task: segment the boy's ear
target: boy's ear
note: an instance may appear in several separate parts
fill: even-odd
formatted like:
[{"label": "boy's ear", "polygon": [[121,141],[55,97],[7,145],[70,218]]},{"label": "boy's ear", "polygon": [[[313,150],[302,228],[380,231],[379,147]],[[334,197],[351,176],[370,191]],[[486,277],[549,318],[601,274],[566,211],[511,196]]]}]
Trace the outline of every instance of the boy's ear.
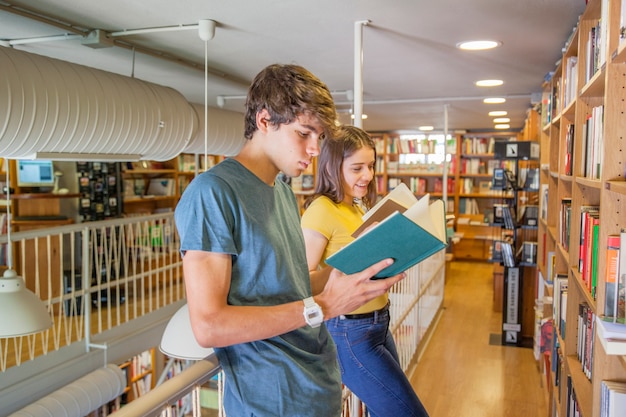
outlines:
[{"label": "boy's ear", "polygon": [[257,129],[262,132],[265,133],[267,132],[271,125],[270,120],[270,115],[267,109],[262,109],[262,110],[256,113],[256,121]]}]

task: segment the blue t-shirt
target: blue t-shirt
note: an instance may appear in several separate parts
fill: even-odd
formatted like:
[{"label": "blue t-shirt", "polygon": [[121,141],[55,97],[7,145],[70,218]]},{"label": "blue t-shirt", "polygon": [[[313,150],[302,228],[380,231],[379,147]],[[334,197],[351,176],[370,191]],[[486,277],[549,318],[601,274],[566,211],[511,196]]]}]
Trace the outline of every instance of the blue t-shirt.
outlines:
[{"label": "blue t-shirt", "polygon": [[[232,274],[228,302],[232,305],[275,305],[304,299],[312,294],[297,203],[291,189],[279,179],[272,188],[266,184],[235,160],[227,159],[208,171],[198,176],[189,184],[176,208],[175,217],[183,255],[188,249],[232,254]],[[224,405],[227,416],[307,416],[316,417],[339,416],[341,412],[341,382],[336,356],[336,348],[326,328],[324,324],[316,329],[305,326],[277,337],[214,349],[226,376]]]}]

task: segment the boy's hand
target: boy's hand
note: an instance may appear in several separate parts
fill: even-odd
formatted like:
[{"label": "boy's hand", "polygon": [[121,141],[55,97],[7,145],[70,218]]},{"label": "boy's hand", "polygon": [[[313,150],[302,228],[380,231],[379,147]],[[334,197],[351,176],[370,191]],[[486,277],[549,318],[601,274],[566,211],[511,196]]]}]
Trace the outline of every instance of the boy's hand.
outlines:
[{"label": "boy's hand", "polygon": [[370,279],[379,272],[394,262],[390,259],[385,259],[373,265],[358,273],[350,275],[346,275],[334,268],[331,272],[328,281],[322,292],[316,297],[316,301],[322,308],[325,320],[344,314],[348,314],[369,301],[387,292],[392,285],[406,277],[404,272],[395,276],[383,279],[375,280]]}]

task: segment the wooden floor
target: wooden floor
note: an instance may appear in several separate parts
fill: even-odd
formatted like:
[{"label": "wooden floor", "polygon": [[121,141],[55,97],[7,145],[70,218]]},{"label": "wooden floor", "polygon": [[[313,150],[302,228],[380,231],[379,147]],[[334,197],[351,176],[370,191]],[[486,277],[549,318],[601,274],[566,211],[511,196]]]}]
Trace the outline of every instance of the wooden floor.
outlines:
[{"label": "wooden floor", "polygon": [[452,262],[446,282],[443,309],[439,323],[430,341],[416,367],[410,375],[413,386],[431,417],[543,417],[547,415],[544,387],[541,375],[530,348],[506,347],[489,341],[491,336],[501,334],[501,313],[493,312],[493,297],[492,264],[471,262]]}]

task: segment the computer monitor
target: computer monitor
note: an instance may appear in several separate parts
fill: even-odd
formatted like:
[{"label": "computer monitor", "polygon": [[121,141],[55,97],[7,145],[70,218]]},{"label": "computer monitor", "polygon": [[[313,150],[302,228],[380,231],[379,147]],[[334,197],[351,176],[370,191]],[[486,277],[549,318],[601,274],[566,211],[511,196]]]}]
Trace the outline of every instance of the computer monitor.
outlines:
[{"label": "computer monitor", "polygon": [[45,188],[54,186],[54,171],[53,162],[50,160],[17,160],[17,174],[18,186],[22,187]]}]

